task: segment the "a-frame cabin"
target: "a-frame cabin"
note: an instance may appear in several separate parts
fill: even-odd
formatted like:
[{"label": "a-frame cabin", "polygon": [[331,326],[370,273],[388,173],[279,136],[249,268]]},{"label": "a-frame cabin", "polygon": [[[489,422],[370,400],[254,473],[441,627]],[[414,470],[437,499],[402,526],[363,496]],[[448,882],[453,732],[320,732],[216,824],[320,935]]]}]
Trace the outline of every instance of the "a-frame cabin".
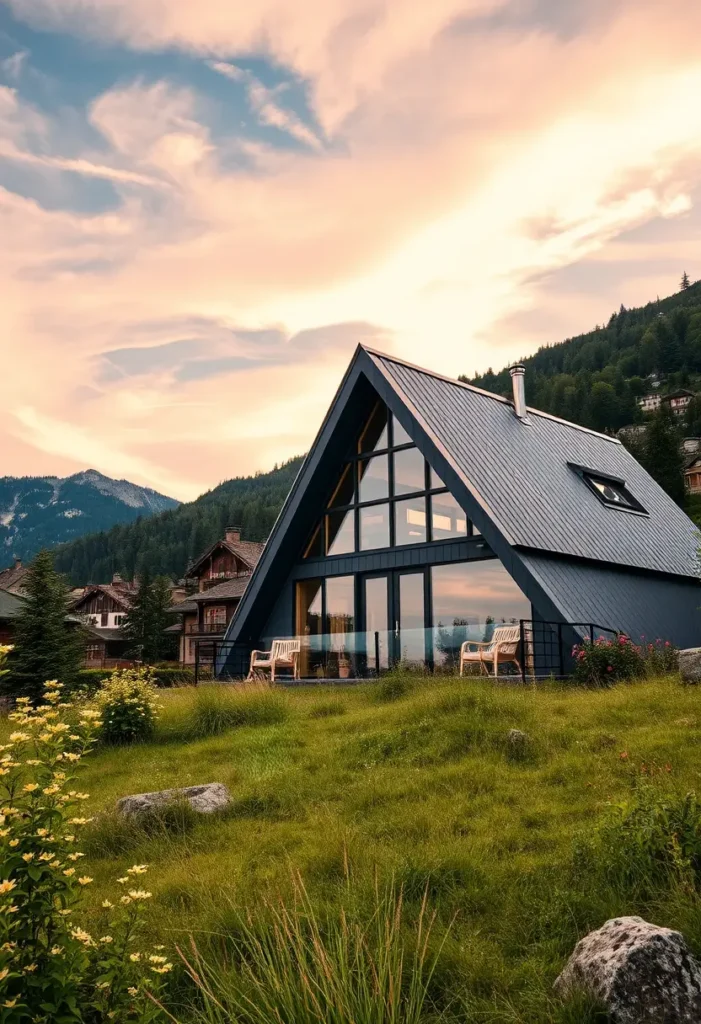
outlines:
[{"label": "a-frame cabin", "polygon": [[[535,672],[563,670],[572,641],[588,634],[590,624],[624,632],[634,639],[662,637],[684,647],[701,643],[701,599],[695,526],[618,440],[524,406],[522,367],[515,368],[513,401],[360,346],[356,351],[309,454],[300,471],[226,635],[217,664],[222,675],[244,675],[252,648],[268,648],[274,638],[300,637],[302,676],[363,675],[397,659],[450,669],[463,639],[484,640],[499,623],[527,623],[535,642]],[[538,623],[544,644],[538,655]]]}]

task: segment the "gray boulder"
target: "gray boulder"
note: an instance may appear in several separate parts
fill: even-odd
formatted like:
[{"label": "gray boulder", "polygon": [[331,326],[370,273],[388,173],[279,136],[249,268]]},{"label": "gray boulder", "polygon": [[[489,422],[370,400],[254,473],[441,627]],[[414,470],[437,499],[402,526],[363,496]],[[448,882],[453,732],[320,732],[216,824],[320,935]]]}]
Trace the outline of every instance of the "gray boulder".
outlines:
[{"label": "gray boulder", "polygon": [[226,786],[220,783],[207,784],[176,789],[171,789],[127,796],[119,800],[117,804],[117,810],[127,816],[138,815],[155,809],[169,803],[186,800],[197,813],[208,814],[224,809],[231,802],[231,796]]},{"label": "gray boulder", "polygon": [[600,1002],[616,1024],[697,1024],[701,1019],[701,967],[690,953],[682,935],[678,932],[651,924],[638,917],[630,916],[609,920],[600,929],[589,934],[579,942],[554,987],[562,997],[579,991]]},{"label": "gray boulder", "polygon": [[684,682],[697,684],[701,682],[701,648],[692,648],[679,651],[679,670]]},{"label": "gray boulder", "polygon": [[512,727],[507,734],[507,755],[510,759],[517,760],[523,759],[527,753],[529,745],[529,738],[527,734],[521,730]]}]

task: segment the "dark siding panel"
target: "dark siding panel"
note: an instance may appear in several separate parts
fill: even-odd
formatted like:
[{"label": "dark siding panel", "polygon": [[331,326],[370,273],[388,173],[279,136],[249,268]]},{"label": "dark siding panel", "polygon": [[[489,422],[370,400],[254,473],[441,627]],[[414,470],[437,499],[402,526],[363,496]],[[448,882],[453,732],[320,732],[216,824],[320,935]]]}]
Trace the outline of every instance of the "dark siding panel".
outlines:
[{"label": "dark siding panel", "polygon": [[578,563],[550,557],[523,554],[522,559],[526,567],[552,596],[568,622],[592,623],[626,632],[638,643],[642,636],[653,641],[658,638],[669,640],[681,647],[701,646],[701,583],[646,575],[609,567]]}]

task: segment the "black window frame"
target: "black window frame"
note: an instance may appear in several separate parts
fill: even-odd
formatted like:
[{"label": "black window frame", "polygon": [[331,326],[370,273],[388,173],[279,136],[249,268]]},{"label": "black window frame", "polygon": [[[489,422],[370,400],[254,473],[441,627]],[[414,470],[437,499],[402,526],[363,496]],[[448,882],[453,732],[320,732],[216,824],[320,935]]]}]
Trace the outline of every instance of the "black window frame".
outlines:
[{"label": "black window frame", "polygon": [[[353,483],[353,499],[351,503],[331,507],[330,503],[339,489],[340,477],[324,507],[320,522],[316,523],[303,548],[302,558],[306,561],[319,560],[369,552],[387,551],[398,547],[405,550],[414,546],[422,547],[430,543],[450,543],[458,539],[481,538],[481,534],[475,533],[471,518],[465,513],[467,532],[463,538],[441,538],[435,542],[433,535],[433,497],[451,493],[449,488],[443,484],[438,487],[431,487],[431,468],[428,461],[424,456],[424,488],[395,495],[394,466],[394,453],[418,448],[413,441],[394,446],[394,414],[387,410],[389,446],[369,452],[360,452],[356,450],[359,446],[357,440],[351,452],[343,459],[342,477],[347,467],[351,467]],[[423,497],[426,503],[426,539],[412,544],[396,545],[395,506],[398,502],[413,499]],[[389,512],[389,547],[360,549],[360,509],[376,505],[387,505]],[[388,496],[361,502],[359,496],[358,466],[360,462],[386,454],[388,458]],[[354,551],[330,554],[326,551],[327,543],[327,532],[326,517],[331,514],[344,515],[349,512],[354,512]],[[311,552],[317,535],[320,530],[323,549],[322,555]]]},{"label": "black window frame", "polygon": [[[604,507],[614,509],[636,515],[649,517],[649,513],[642,504],[633,494],[627,486],[624,479],[605,472],[572,463],[568,463]],[[616,489],[623,499],[623,502],[615,501],[606,498],[597,487],[595,481],[611,486]]]}]

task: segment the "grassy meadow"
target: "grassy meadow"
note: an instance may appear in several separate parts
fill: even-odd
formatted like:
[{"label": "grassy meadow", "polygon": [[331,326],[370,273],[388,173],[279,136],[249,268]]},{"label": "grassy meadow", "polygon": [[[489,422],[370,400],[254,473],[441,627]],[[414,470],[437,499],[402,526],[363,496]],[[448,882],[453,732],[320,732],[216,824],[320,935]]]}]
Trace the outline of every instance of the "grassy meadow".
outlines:
[{"label": "grassy meadow", "polygon": [[[374,1011],[357,1022],[403,1020],[523,1024],[582,1024],[600,1019],[595,1008],[555,999],[551,987],[579,937],[614,916],[634,913],[683,931],[693,950],[701,955],[701,909],[693,874],[701,862],[699,814],[683,795],[701,788],[701,693],[673,677],[594,691],[548,686],[537,689],[496,686],[487,681],[395,676],[384,683],[342,688],[250,689],[212,686],[162,691],[163,710],[152,741],[126,748],[98,748],[86,759],[80,786],[91,794],[85,810],[96,818],[84,834],[85,868],[93,878],[86,920],[99,927],[100,901],[116,892],[115,878],[133,863],[149,863],[150,923],[155,940],[191,952],[190,935],[215,976],[212,985],[238,985],[241,935],[270,966],[259,936],[277,928],[287,948],[294,948],[296,920],[303,919],[305,935],[340,934],[357,925],[371,947],[387,941],[403,951],[394,968],[407,978],[418,955],[426,965],[426,998],[413,1016]],[[228,811],[206,820],[176,805],[138,827],[115,816],[114,803],[126,794],[216,781],[228,785],[234,800]],[[270,993],[253,993],[257,1013],[219,992],[215,1009],[194,997],[182,971],[172,977],[170,1010],[178,1021],[316,1021],[294,1010],[259,1009]],[[674,814],[684,815],[690,846],[676,855],[641,840],[653,818],[677,836]],[[526,744],[509,743],[510,728],[527,733]],[[348,1019],[329,1011],[329,1022]]]}]

